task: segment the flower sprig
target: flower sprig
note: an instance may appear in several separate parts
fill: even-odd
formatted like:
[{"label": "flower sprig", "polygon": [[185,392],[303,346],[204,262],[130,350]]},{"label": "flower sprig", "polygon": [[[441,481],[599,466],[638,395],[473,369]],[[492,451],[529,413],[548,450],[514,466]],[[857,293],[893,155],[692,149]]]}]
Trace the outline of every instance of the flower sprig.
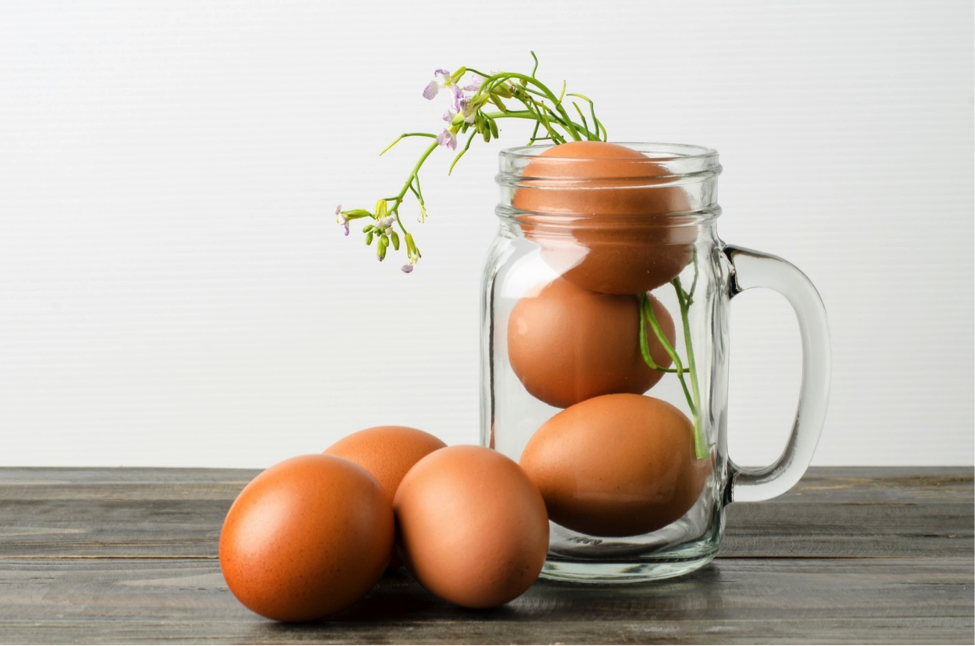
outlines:
[{"label": "flower sprig", "polygon": [[[423,90],[422,95],[429,100],[436,98],[443,89],[453,97],[450,107],[443,116],[444,126],[441,132],[407,132],[396,138],[380,155],[386,152],[404,139],[425,138],[433,140],[421,154],[401,188],[395,195],[378,200],[374,210],[336,208],[336,220],[348,235],[351,220],[371,219],[362,230],[367,246],[377,241],[376,254],[379,261],[384,260],[391,245],[396,252],[400,249],[400,232],[405,243],[408,263],[401,267],[404,272],[409,274],[422,256],[400,215],[400,209],[409,195],[415,196],[418,204],[418,222],[424,223],[428,215],[419,176],[421,167],[439,147],[457,151],[460,137],[468,136],[449,167],[448,175],[479,136],[486,144],[500,135],[499,121],[503,119],[529,120],[536,122],[527,145],[546,140],[556,144],[572,140],[607,141],[606,129],[596,116],[593,102],[582,94],[566,92],[567,87],[564,81],[558,96],[548,86],[537,79],[538,59],[532,51],[534,65],[531,74],[512,72],[485,73],[473,68],[462,67],[453,72],[443,69],[435,70],[434,78]],[[462,82],[469,75],[467,83]]]}]

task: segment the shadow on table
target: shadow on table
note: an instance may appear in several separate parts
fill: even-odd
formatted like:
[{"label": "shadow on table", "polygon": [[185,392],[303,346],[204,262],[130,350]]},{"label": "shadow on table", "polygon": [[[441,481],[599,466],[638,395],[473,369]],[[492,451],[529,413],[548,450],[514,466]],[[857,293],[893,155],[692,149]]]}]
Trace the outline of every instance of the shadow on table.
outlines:
[{"label": "shadow on table", "polygon": [[320,622],[305,624],[285,624],[267,621],[254,626],[246,638],[251,642],[328,638],[329,633],[341,632],[346,636],[350,630],[366,635],[396,627],[405,631],[410,626],[438,622],[446,632],[453,621],[466,626],[529,620],[536,622],[573,622],[620,617],[635,620],[653,618],[672,618],[699,613],[702,609],[722,606],[721,569],[713,564],[685,577],[649,583],[610,585],[579,584],[540,580],[521,597],[501,607],[479,610],[463,608],[439,599],[424,589],[404,570],[388,572],[380,583],[364,598],[348,609]]}]

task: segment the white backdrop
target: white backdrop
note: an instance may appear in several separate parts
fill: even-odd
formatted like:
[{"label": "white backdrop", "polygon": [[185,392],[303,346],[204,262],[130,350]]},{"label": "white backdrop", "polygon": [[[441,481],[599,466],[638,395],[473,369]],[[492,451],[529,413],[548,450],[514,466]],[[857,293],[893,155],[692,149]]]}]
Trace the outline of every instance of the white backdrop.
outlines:
[{"label": "white backdrop", "polygon": [[[973,464],[973,12],[971,0],[840,2],[530,2],[452,3],[300,2],[18,2],[0,3],[0,465],[264,466],[295,454],[319,451],[346,433],[383,422],[419,426],[453,443],[476,442],[478,413],[478,297],[481,266],[494,230],[496,144],[476,146],[448,180],[445,154],[431,161],[424,185],[432,217],[416,232],[425,257],[412,276],[399,272],[400,257],[378,264],[356,236],[343,237],[334,221],[334,205],[368,205],[400,185],[420,146],[408,144],[379,160],[376,153],[401,131],[437,129],[444,107],[419,96],[434,69],[465,64],[486,69],[530,69],[529,49],[541,55],[540,76],[594,97],[613,141],[674,141],[712,146],[722,153],[722,238],[785,257],[801,267],[819,287],[831,316],[834,364],[832,404],[816,464]],[[767,463],[781,451],[794,410],[800,363],[797,327],[784,299],[751,291],[733,304],[730,449],[741,464]],[[500,144],[521,145],[528,132],[509,125]]]}]

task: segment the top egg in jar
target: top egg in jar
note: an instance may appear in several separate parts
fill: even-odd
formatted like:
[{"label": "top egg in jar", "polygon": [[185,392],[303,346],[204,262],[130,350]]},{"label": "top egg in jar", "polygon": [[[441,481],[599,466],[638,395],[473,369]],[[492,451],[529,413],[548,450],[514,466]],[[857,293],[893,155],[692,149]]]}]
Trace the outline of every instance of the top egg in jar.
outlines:
[{"label": "top egg in jar", "polygon": [[603,142],[582,141],[563,144],[546,149],[526,165],[512,200],[512,206],[522,212],[518,217],[528,239],[539,245],[543,259],[566,279],[585,289],[606,294],[637,294],[655,289],[676,277],[690,261],[698,229],[689,214],[691,207],[685,192],[674,180],[665,164],[627,147]]}]

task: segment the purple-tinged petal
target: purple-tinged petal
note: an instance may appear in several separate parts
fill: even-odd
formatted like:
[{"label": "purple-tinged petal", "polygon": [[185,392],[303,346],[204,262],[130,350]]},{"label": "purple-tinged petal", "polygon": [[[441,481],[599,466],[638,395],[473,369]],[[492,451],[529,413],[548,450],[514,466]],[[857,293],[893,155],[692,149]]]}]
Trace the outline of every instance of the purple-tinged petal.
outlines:
[{"label": "purple-tinged petal", "polygon": [[408,274],[412,272],[414,267],[412,264],[406,264],[401,267],[401,269],[404,273]]},{"label": "purple-tinged petal", "polygon": [[346,221],[342,224],[344,224],[344,229],[345,233],[343,234],[347,237],[350,232],[350,226],[348,221]]},{"label": "purple-tinged petal", "polygon": [[483,82],[484,78],[480,76],[475,76],[469,84],[462,89],[468,92],[476,92],[480,87]]},{"label": "purple-tinged petal", "polygon": [[451,123],[453,119],[456,114],[456,112],[452,110],[448,110],[443,116],[442,118],[445,122],[450,123]]},{"label": "purple-tinged petal", "polygon": [[452,151],[456,149],[457,142],[455,134],[445,129],[437,138],[437,145],[449,147]]},{"label": "purple-tinged petal", "polygon": [[423,95],[427,100],[431,100],[435,98],[439,92],[440,86],[438,82],[435,80],[429,83],[423,91]]},{"label": "purple-tinged petal", "polygon": [[435,76],[439,75],[446,81],[451,75],[451,74],[448,70],[444,69],[437,69],[434,74]]},{"label": "purple-tinged petal", "polygon": [[468,123],[474,123],[475,117],[477,111],[472,104],[470,104],[465,100],[463,103],[462,111],[464,115],[464,121]]},{"label": "purple-tinged petal", "polygon": [[341,212],[342,209],[340,204],[336,206],[335,213],[338,216]]}]

